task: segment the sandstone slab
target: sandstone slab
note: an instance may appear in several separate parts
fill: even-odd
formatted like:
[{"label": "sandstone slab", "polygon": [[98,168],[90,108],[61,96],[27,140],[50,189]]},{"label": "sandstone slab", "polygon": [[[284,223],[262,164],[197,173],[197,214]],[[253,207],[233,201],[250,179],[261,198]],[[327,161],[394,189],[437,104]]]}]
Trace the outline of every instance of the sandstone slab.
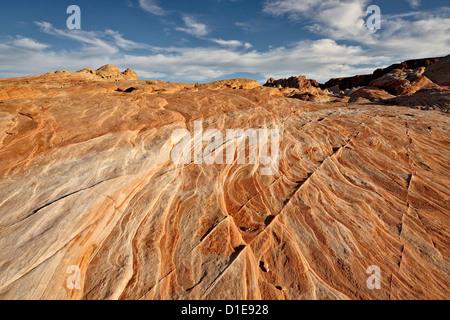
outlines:
[{"label": "sandstone slab", "polygon": [[[448,114],[397,106],[310,102],[286,97],[277,89],[259,86],[243,81],[196,85],[145,81],[122,82],[89,80],[80,75],[53,74],[17,79],[0,79],[0,260],[0,299],[390,299],[450,299],[449,271],[450,155],[448,144],[450,121]],[[175,165],[170,155],[175,145],[170,136],[179,128],[194,132],[194,122],[202,120],[204,129],[280,129],[279,170],[272,176],[260,175],[261,164],[201,164]],[[376,265],[381,269],[381,288],[372,291],[367,285],[367,268]]]}]

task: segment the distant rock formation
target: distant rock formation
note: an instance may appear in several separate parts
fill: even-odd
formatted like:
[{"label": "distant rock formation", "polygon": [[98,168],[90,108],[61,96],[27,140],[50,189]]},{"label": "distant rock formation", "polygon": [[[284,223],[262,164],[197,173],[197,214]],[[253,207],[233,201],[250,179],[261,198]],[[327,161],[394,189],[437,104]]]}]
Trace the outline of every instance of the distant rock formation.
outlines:
[{"label": "distant rock formation", "polygon": [[137,80],[138,78],[137,73],[128,68],[124,72],[120,73],[119,69],[115,66],[110,64],[100,67],[96,72],[97,75],[104,79],[111,80]]},{"label": "distant rock formation", "polygon": [[322,90],[323,89],[331,87],[338,85],[341,90],[350,89],[355,87],[359,87],[368,86],[373,81],[387,74],[396,69],[401,70],[410,69],[414,70],[423,67],[427,67],[435,63],[439,62],[442,58],[428,58],[426,59],[419,59],[409,60],[398,64],[394,64],[388,67],[383,69],[381,68],[374,71],[373,74],[365,75],[357,75],[352,77],[336,78],[331,79],[321,86]]},{"label": "distant rock formation", "polygon": [[338,102],[373,102],[404,105],[416,108],[427,109],[438,109],[448,113],[450,106],[447,96],[446,86],[450,86],[450,56],[442,58],[416,59],[392,65],[388,68],[375,70],[372,75],[359,75],[352,77],[331,79],[327,83],[320,85],[314,80],[310,80],[303,76],[293,77],[286,79],[275,80],[271,77],[264,86],[278,88],[285,96],[306,101],[325,102],[331,101]]},{"label": "distant rock formation", "polygon": [[138,76],[137,73],[128,68],[124,72],[120,72],[118,68],[113,65],[109,64],[103,66],[96,70],[89,68],[82,69],[76,72],[72,72],[64,70],[59,70],[53,73],[49,73],[46,75],[50,75],[54,74],[57,75],[71,78],[80,77],[84,78],[88,80],[107,81],[127,81],[138,80]]},{"label": "distant rock formation", "polygon": [[316,80],[306,79],[306,77],[301,75],[297,77],[291,77],[287,79],[283,78],[283,79],[276,80],[272,78],[269,79],[269,80],[263,85],[267,87],[286,88],[294,88],[301,89],[299,88],[319,87],[319,83]]},{"label": "distant rock formation", "polygon": [[438,88],[424,88],[417,91],[411,94],[398,96],[384,101],[386,104],[406,106],[424,110],[432,110],[434,109],[441,110],[448,113],[450,110],[450,89],[436,87]]},{"label": "distant rock formation", "polygon": [[414,70],[408,69],[403,70],[395,69],[388,73],[372,81],[367,85],[370,87],[376,87],[384,90],[394,95],[400,95],[404,93],[410,86],[420,79],[423,74],[425,70],[425,67],[421,67]]},{"label": "distant rock formation", "polygon": [[425,73],[426,76],[435,83],[442,86],[450,86],[450,55],[444,58],[440,61],[428,67]]},{"label": "distant rock formation", "polygon": [[375,101],[381,101],[385,99],[388,99],[393,98],[395,97],[384,90],[377,88],[365,87],[359,89],[352,93],[350,97],[349,102],[354,102]]},{"label": "distant rock formation", "polygon": [[328,95],[319,88],[317,87],[308,86],[310,87],[305,87],[297,89],[298,88],[283,88],[279,89],[282,94],[287,97],[292,98],[299,99],[305,101],[322,102],[326,102],[330,101],[330,99]]},{"label": "distant rock formation", "polygon": [[308,79],[304,76],[300,75],[301,76],[291,77],[287,79],[283,78],[278,80],[271,78],[263,85],[266,87],[272,87],[277,88],[287,97],[299,99],[305,101],[326,102],[330,100],[326,94],[320,89],[320,85],[316,80]]},{"label": "distant rock formation", "polygon": [[256,88],[261,86],[257,81],[248,79],[240,78],[238,79],[234,79],[214,81],[206,84],[196,84],[195,86],[200,89],[202,88],[206,88],[214,90],[227,89],[251,89]]}]

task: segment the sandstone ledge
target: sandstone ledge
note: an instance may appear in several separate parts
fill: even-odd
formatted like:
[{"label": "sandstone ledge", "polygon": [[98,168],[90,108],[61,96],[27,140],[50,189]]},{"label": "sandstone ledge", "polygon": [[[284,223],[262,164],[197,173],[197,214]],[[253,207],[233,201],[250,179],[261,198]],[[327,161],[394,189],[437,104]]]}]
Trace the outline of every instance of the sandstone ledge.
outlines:
[{"label": "sandstone ledge", "polygon": [[[109,82],[67,78],[55,80],[56,74],[39,77],[0,80],[1,93],[7,92],[0,104],[0,271],[0,298],[5,299],[449,299],[449,204],[450,190],[449,117],[445,113],[376,104],[314,103],[283,97],[278,89],[255,86],[250,82],[237,80],[209,85],[177,84],[148,81]],[[170,159],[170,136],[175,129],[186,128],[191,131],[195,120],[203,120],[205,129],[260,128],[279,128],[282,133],[280,144],[280,171],[273,176],[261,176],[257,165],[199,165],[175,166]],[[373,264],[381,268],[381,290],[368,290],[366,269]],[[67,286],[69,266],[80,267],[80,290],[72,290]]]}]

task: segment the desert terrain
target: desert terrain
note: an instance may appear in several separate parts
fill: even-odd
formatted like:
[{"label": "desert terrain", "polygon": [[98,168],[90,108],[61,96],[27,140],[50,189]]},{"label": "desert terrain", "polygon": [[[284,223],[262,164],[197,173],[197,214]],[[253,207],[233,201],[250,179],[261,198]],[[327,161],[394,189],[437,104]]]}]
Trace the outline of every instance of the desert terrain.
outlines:
[{"label": "desert terrain", "polygon": [[[122,72],[110,64],[97,70],[61,71],[20,78],[0,79],[0,299],[126,299],[287,300],[310,299],[392,300],[401,299],[449,299],[450,145],[450,56],[405,62],[369,75],[329,80],[325,85],[298,75],[288,79],[269,79],[264,86],[250,79],[233,79],[201,84],[172,83],[155,80],[138,80],[138,75],[130,69]],[[279,166],[273,175],[261,175],[262,164],[173,163],[170,155],[176,143],[170,136],[180,128],[192,132],[197,121],[202,121],[204,130],[253,129],[279,130]],[[377,266],[381,269],[380,288],[372,289],[367,286],[369,266]]]}]

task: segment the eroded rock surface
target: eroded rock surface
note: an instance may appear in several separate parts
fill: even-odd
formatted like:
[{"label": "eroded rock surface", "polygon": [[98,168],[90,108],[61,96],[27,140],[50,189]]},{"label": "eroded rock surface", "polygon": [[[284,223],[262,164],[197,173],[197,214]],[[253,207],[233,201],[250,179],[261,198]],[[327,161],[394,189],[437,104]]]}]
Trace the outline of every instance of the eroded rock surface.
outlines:
[{"label": "eroded rock surface", "polygon": [[413,70],[408,69],[404,70],[396,69],[385,75],[370,82],[368,86],[371,87],[376,87],[380,89],[384,90],[391,94],[396,95],[401,95],[416,82],[419,80],[425,71],[424,67]]},{"label": "eroded rock surface", "polygon": [[437,63],[427,68],[426,72],[426,76],[432,80],[435,83],[439,85],[446,86],[450,86],[450,55],[442,59]]},{"label": "eroded rock surface", "polygon": [[316,87],[318,88],[320,86],[318,82],[317,81],[312,79],[308,79],[307,80],[305,76],[300,75],[295,77],[294,76],[287,79],[284,78],[276,80],[272,78],[271,78],[263,85],[268,87],[287,88],[294,88],[299,89],[303,88]]},{"label": "eroded rock surface", "polygon": [[[202,85],[165,83],[157,81],[95,81],[53,74],[26,78],[0,80],[0,298],[5,299],[449,299],[449,275],[450,119],[446,113],[375,104],[319,103],[287,98],[277,88],[266,88],[242,79]],[[203,120],[203,129],[280,129],[279,171],[270,176],[261,176],[260,165],[224,164],[220,165],[195,164],[176,166],[169,157],[175,145],[170,136],[177,129],[194,130],[194,121]],[[381,268],[381,289],[369,290],[367,268],[374,265]]]},{"label": "eroded rock surface", "polygon": [[370,87],[365,87],[359,89],[352,93],[350,97],[349,102],[357,102],[361,100],[362,99],[373,102],[374,101],[381,101],[387,99],[394,98],[394,96],[385,91],[381,89]]},{"label": "eroded rock surface", "polygon": [[448,113],[450,109],[450,88],[423,88],[411,94],[408,94],[385,100],[386,103],[394,105],[400,105],[423,109],[426,110],[433,109],[437,110],[441,110]]},{"label": "eroded rock surface", "polygon": [[337,78],[331,79],[320,87],[325,88],[332,87],[338,85],[341,90],[350,89],[356,87],[361,87],[368,86],[373,81],[384,76],[389,73],[395,70],[405,70],[409,69],[414,70],[420,68],[428,68],[442,59],[442,57],[436,58],[414,59],[405,61],[400,63],[394,64],[386,68],[380,68],[376,70],[371,74],[363,75],[358,75],[350,77],[341,78]]}]

